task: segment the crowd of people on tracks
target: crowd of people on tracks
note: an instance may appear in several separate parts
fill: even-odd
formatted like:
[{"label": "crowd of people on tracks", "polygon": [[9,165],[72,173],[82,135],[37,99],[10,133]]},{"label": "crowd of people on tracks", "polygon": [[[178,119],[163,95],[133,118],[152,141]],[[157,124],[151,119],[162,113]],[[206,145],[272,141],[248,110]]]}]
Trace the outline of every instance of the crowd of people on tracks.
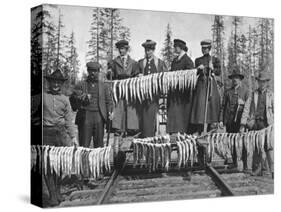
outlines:
[{"label": "crowd of people on tracks", "polygon": [[[228,77],[232,82],[232,86],[221,94],[215,77],[221,75],[221,66],[220,61],[217,57],[211,56],[212,44],[211,40],[203,40],[200,44],[203,55],[193,61],[187,54],[188,49],[184,40],[174,39],[174,51],[177,56],[173,60],[169,71],[164,61],[155,56],[156,42],[147,39],[142,45],[146,56],[137,62],[128,55],[129,43],[125,40],[121,40],[115,44],[119,52],[118,56],[108,63],[110,79],[118,80],[147,75],[160,72],[197,69],[198,79],[196,87],[192,93],[188,90],[170,90],[167,96],[167,119],[166,132],[170,134],[176,133],[199,134],[203,132],[204,124],[208,124],[208,131],[220,127],[225,127],[227,132],[235,133],[247,130],[259,130],[273,124],[273,94],[268,88],[269,80],[269,67],[265,66],[256,79],[259,87],[250,94],[243,84],[244,74],[235,66]],[[152,100],[145,100],[141,104],[132,101],[120,100],[117,104],[112,101],[111,86],[100,79],[101,65],[96,62],[87,62],[88,78],[77,85],[69,98],[61,93],[61,87],[67,79],[59,69],[47,76],[48,88],[43,95],[43,144],[56,146],[67,145],[78,145],[89,148],[92,140],[95,148],[104,146],[104,133],[108,120],[112,121],[112,132],[114,132],[114,142],[118,143],[123,136],[133,136],[140,133],[139,137],[151,137],[156,135],[159,130],[157,126],[159,106],[159,96],[155,96]],[[47,178],[47,185],[54,199],[58,197],[55,176]],[[273,150],[265,146],[266,158],[271,172],[273,173]],[[257,169],[252,171],[252,175],[260,175],[264,167],[264,160],[260,160]],[[78,128],[78,140],[75,134],[75,129],[72,119],[73,110],[77,112],[75,123]]]}]

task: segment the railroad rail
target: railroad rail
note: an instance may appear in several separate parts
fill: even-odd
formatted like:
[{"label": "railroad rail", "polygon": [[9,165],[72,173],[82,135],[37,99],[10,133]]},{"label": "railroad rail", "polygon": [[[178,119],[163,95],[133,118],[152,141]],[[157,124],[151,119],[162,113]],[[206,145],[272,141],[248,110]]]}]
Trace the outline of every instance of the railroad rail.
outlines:
[{"label": "railroad rail", "polygon": [[207,143],[203,140],[198,142],[198,148],[201,148],[202,154],[201,160],[195,166],[178,170],[173,162],[171,162],[171,167],[168,172],[157,171],[155,172],[149,172],[149,170],[140,164],[136,169],[130,160],[130,155],[132,155],[132,150],[129,149],[118,152],[116,163],[114,163],[115,169],[109,177],[94,189],[83,191],[74,192],[67,201],[63,202],[60,206],[85,205],[94,205],[116,203],[170,200],[189,199],[226,196],[246,195],[255,194],[268,194],[273,193],[273,180],[269,178],[260,178],[252,177],[235,169],[230,169],[226,165],[216,166],[212,165],[207,159],[206,152]]}]

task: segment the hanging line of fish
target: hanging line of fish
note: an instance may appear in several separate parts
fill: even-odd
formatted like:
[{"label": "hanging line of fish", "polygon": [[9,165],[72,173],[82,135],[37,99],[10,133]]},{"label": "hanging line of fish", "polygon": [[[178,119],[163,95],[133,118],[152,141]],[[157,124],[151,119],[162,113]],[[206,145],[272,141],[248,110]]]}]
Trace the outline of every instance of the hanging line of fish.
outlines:
[{"label": "hanging line of fish", "polygon": [[177,166],[179,170],[182,166],[184,168],[193,166],[195,162],[198,162],[198,151],[196,141],[196,136],[184,134],[177,133],[177,153],[178,157]]},{"label": "hanging line of fish", "polygon": [[207,148],[210,162],[216,152],[220,156],[225,159],[230,158],[235,150],[237,157],[237,159],[240,160],[242,159],[242,152],[243,148],[244,148],[248,156],[252,154],[256,149],[259,153],[260,152],[264,153],[265,149],[265,143],[267,146],[267,148],[273,148],[274,134],[274,129],[273,125],[268,126],[268,127],[261,130],[244,132],[245,133],[213,133],[207,135],[207,140],[209,144]]},{"label": "hanging line of fish", "polygon": [[47,172],[55,173],[62,178],[73,175],[92,178],[95,179],[101,176],[105,172],[111,172],[110,159],[111,146],[100,148],[93,148],[95,149],[80,147],[59,147],[44,145],[31,145],[31,169],[39,172],[47,176]]},{"label": "hanging line of fish", "polygon": [[171,143],[171,137],[167,134],[168,135],[139,139],[134,139],[132,143],[133,152],[134,166],[143,162],[144,166],[149,169],[149,172],[153,171],[160,170],[168,171],[171,163],[172,145],[173,144],[177,147],[177,169],[184,168],[189,166],[193,166],[194,162],[197,162],[197,152],[196,137],[184,134],[179,134],[178,133],[176,143]]},{"label": "hanging line of fish", "polygon": [[115,102],[117,102],[122,99],[141,102],[147,99],[151,99],[152,100],[155,95],[163,94],[167,94],[169,90],[173,90],[178,89],[182,91],[186,89],[190,89],[191,91],[195,88],[198,78],[197,73],[197,69],[190,70],[182,70],[170,72],[165,72],[155,73],[139,77],[135,77],[126,79],[112,81],[112,88],[113,98]]}]

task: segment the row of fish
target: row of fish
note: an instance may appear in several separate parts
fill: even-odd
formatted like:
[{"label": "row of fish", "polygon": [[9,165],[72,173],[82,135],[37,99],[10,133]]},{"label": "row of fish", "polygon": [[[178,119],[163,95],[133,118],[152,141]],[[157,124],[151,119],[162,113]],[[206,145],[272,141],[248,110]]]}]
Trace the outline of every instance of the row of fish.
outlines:
[{"label": "row of fish", "polygon": [[146,99],[153,99],[154,95],[167,94],[169,90],[173,90],[178,89],[182,91],[186,89],[194,89],[196,85],[198,76],[197,77],[197,72],[196,68],[191,70],[182,70],[170,72],[165,72],[155,73],[139,77],[135,77],[121,80],[114,80],[113,82],[112,89],[114,101],[117,102],[121,99],[136,101],[137,100],[141,102]]},{"label": "row of fish", "polygon": [[31,168],[34,170],[44,174],[45,176],[50,170],[50,173],[55,173],[63,178],[67,176],[75,175],[78,176],[89,177],[95,179],[101,176],[104,171],[110,172],[111,169],[110,164],[110,158],[111,146],[100,148],[93,148],[95,149],[80,147],[59,147],[44,145],[31,145]]},{"label": "row of fish", "polygon": [[256,131],[251,131],[243,133],[216,133],[210,134],[206,137],[209,143],[208,153],[211,161],[215,152],[224,159],[231,158],[232,154],[236,153],[238,161],[242,159],[242,151],[245,150],[246,154],[249,155],[253,153],[254,151],[263,152],[265,151],[265,145],[267,145],[267,148],[273,148],[274,134],[274,129],[272,124],[266,128]]},{"label": "row of fish", "polygon": [[178,132],[177,139],[177,153],[178,157],[177,166],[180,170],[181,167],[187,168],[186,167],[190,166],[192,167],[194,163],[194,162],[198,162],[197,160],[198,152],[196,142],[196,137],[191,135],[183,134],[179,134]]},{"label": "row of fish", "polygon": [[185,168],[189,166],[193,166],[194,162],[197,162],[197,154],[198,154],[196,142],[196,137],[184,134],[178,134],[175,142],[173,144],[171,141],[171,137],[167,134],[168,135],[139,139],[134,139],[132,143],[134,163],[134,166],[143,162],[144,166],[148,168],[150,172],[151,171],[155,171],[159,169],[162,170],[168,171],[170,166],[172,150],[172,143],[177,149],[177,165],[178,169]]}]

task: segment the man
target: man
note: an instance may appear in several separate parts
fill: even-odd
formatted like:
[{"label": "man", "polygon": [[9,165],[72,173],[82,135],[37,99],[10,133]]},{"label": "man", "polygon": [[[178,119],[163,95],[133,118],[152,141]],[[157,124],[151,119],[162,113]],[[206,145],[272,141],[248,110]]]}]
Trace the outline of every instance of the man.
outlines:
[{"label": "man", "polygon": [[[167,132],[172,134],[173,133],[181,132],[182,133],[189,133],[189,126],[191,107],[191,99],[190,90],[181,91],[177,89],[177,90],[168,92],[167,103]],[[174,39],[174,51],[177,56],[172,62],[170,71],[185,70],[193,69],[194,65],[191,59],[186,55],[187,49],[186,43],[182,40],[178,39]]]},{"label": "man", "polygon": [[[146,137],[151,137],[155,136],[156,133],[159,133],[159,125],[157,119],[158,112],[159,108],[159,96],[153,96],[153,100],[148,99],[143,101],[140,110],[140,125],[141,137],[145,138]],[[157,43],[151,40],[147,40],[141,45],[144,47],[145,51],[145,58],[142,59],[138,61],[140,75],[147,75],[155,73],[167,71],[167,68],[164,62],[158,58],[154,55],[156,44]]]},{"label": "man", "polygon": [[232,87],[229,89],[225,91],[224,97],[222,105],[221,121],[220,126],[225,125],[226,127],[226,131],[230,133],[235,133],[239,132],[242,113],[244,108],[244,105],[249,96],[248,91],[245,87],[242,86],[242,80],[244,79],[244,75],[242,74],[241,73],[238,67],[235,67],[231,75],[228,76],[229,79],[232,80]]},{"label": "man", "polygon": [[[261,130],[274,123],[274,96],[272,92],[268,88],[268,83],[270,80],[269,75],[269,71],[265,69],[260,74],[256,79],[258,83],[258,89],[253,92],[251,96],[247,101],[242,115],[241,124],[242,125],[240,131],[244,132],[246,127],[250,130]],[[273,146],[267,146],[267,142],[265,142],[264,151],[265,149],[266,156],[263,155],[262,152],[255,152],[255,155],[257,155],[257,166],[252,175],[262,175],[263,163],[266,157],[268,163],[269,169],[272,175],[272,178],[274,178],[274,163]]]},{"label": "man", "polygon": [[[68,98],[61,93],[61,88],[63,83],[67,80],[59,69],[57,69],[50,75],[45,77],[48,83],[48,89],[43,95],[43,144],[53,146],[67,146],[76,145],[76,139],[75,135],[74,126],[72,123],[72,113],[70,103]],[[62,199],[60,192],[60,184],[58,179],[55,173],[51,174],[49,166],[45,181],[49,192],[50,198],[49,204],[52,206],[58,205]]]},{"label": "man", "polygon": [[[230,89],[226,90],[224,95],[220,120],[221,120],[220,125],[220,127],[226,126],[226,131],[229,133],[238,133],[240,129],[241,118],[243,111],[245,102],[247,101],[249,95],[248,94],[248,90],[244,87],[242,85],[242,80],[244,79],[244,75],[240,73],[239,67],[235,66],[233,70],[232,74],[227,77],[231,80],[232,80],[232,86]],[[235,146],[232,155],[232,159],[234,167],[238,167],[239,169],[242,167],[242,163],[238,163],[236,153]]]},{"label": "man", "polygon": [[[211,129],[211,125],[219,122],[220,110],[220,97],[218,89],[216,80],[214,75],[220,76],[221,70],[220,63],[219,59],[210,55],[212,44],[211,40],[204,40],[200,42],[203,55],[202,57],[196,58],[195,62],[195,66],[198,71],[198,75],[199,75],[193,98],[191,118],[191,122],[194,127],[196,132],[201,133],[203,130],[205,121],[209,126]],[[207,119],[205,120],[205,116],[206,103],[206,99],[208,99],[207,108]],[[209,82],[209,89],[207,93],[207,86]]]},{"label": "man", "polygon": [[93,144],[94,148],[100,147],[104,146],[103,140],[104,136],[104,127],[106,122],[107,124],[108,119],[112,119],[112,100],[109,88],[100,78],[100,72],[101,64],[94,62],[87,62],[87,68],[88,76],[86,80],[77,85],[70,99],[72,104],[72,107],[74,111],[78,110],[75,123],[78,127],[79,141],[79,145],[85,147],[90,147],[92,137],[93,139]]},{"label": "man", "polygon": [[[114,108],[114,117],[112,123],[112,127],[115,133],[115,141],[120,139],[120,135],[133,135],[137,133],[139,129],[139,120],[137,112],[136,106],[133,102],[124,100],[119,100],[121,101],[117,102]],[[119,40],[115,45],[119,52],[119,56],[118,56],[112,61],[110,66],[112,70],[112,80],[118,80],[125,79],[137,76],[138,74],[138,69],[137,62],[128,55],[129,45],[128,41],[124,40]]]}]

